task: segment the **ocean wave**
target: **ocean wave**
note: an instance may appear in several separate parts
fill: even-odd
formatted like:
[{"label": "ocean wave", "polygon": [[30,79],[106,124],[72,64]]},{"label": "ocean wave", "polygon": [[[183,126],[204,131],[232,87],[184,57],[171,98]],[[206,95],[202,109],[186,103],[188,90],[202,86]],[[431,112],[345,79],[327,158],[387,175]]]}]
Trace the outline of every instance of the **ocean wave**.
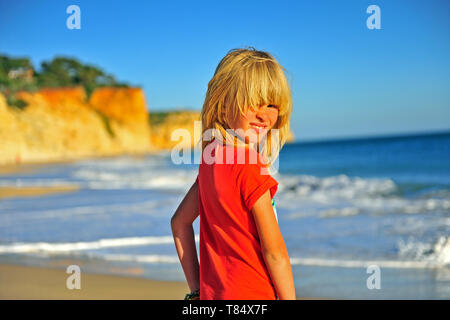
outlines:
[{"label": "ocean wave", "polygon": [[421,269],[426,268],[438,268],[446,266],[442,264],[431,261],[422,261],[388,260],[344,260],[332,259],[310,258],[291,258],[291,264],[294,265],[317,266],[334,267],[359,268],[366,268],[371,265],[376,265],[381,268],[417,268]]},{"label": "ocean wave", "polygon": [[176,264],[180,263],[178,256],[158,255],[136,255],[116,254],[105,254],[100,257],[108,261],[132,262],[147,263],[147,264],[162,263]]},{"label": "ocean wave", "polygon": [[[392,179],[373,179],[356,177],[352,178],[342,175],[321,178],[308,175],[291,176],[289,177],[278,175],[279,187],[276,198],[277,204],[291,212],[286,216],[292,219],[313,216],[324,218],[344,217],[356,215],[363,213],[380,214],[393,213],[416,214],[431,212],[450,212],[450,199],[435,195],[440,195],[444,193],[436,193],[423,196],[419,198],[406,197],[399,195],[399,188]],[[301,207],[301,212],[294,212]]]},{"label": "ocean wave", "polygon": [[[24,243],[14,243],[6,245],[0,245],[0,254],[11,253],[46,253],[50,254],[67,253],[82,251],[118,247],[125,247],[151,245],[172,244],[174,241],[172,236],[161,236],[157,237],[134,237],[120,238],[102,239],[94,241],[86,242],[51,243],[46,242]],[[198,236],[196,236],[196,241],[198,241]]]},{"label": "ocean wave", "polygon": [[85,188],[92,189],[102,189],[106,190],[117,189],[156,189],[165,190],[169,189],[180,190],[184,190],[195,181],[196,173],[192,171],[180,170],[158,170],[158,172],[150,171],[137,171],[124,173],[119,171],[107,171],[103,169],[102,171],[90,169],[80,169],[73,173],[73,177],[77,179],[81,179]]},{"label": "ocean wave", "polygon": [[442,236],[432,243],[426,243],[411,240],[407,241],[400,240],[398,243],[398,259],[383,260],[383,259],[366,260],[350,259],[309,258],[291,258],[291,265],[297,265],[316,266],[337,267],[360,268],[365,268],[371,265],[377,265],[378,267],[393,268],[416,268],[420,269],[427,268],[450,268],[450,238]]},{"label": "ocean wave", "polygon": [[450,265],[450,237],[441,236],[436,242],[432,243],[427,243],[420,241],[409,239],[407,241],[401,240],[398,243],[399,256],[404,259],[410,259],[427,262],[430,262],[443,265]]},{"label": "ocean wave", "polygon": [[336,198],[343,199],[350,199],[368,196],[369,195],[387,195],[397,191],[397,186],[393,180],[388,178],[381,179],[373,178],[347,177],[349,176],[342,174],[341,175],[325,177],[322,178],[309,175],[301,175],[289,176],[277,175],[280,182],[280,192],[286,192],[298,197],[307,197],[317,201],[326,202],[330,199]]}]

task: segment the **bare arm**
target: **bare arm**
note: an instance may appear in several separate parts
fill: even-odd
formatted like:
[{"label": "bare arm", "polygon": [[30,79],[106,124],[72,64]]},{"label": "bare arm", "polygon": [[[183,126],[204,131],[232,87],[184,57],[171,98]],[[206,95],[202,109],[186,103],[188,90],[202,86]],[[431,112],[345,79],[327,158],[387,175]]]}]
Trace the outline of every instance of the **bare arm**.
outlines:
[{"label": "bare arm", "polygon": [[273,282],[278,296],[280,300],[295,300],[296,298],[292,271],[287,250],[271,205],[271,199],[269,190],[257,200],[252,209],[258,231],[260,237],[260,241],[264,259],[271,276]]},{"label": "bare arm", "polygon": [[194,232],[192,224],[199,214],[198,205],[198,188],[197,183],[194,183],[178,207],[175,213],[171,219],[171,227],[177,252],[189,287],[192,292],[200,288],[199,271],[199,265],[195,243]]}]

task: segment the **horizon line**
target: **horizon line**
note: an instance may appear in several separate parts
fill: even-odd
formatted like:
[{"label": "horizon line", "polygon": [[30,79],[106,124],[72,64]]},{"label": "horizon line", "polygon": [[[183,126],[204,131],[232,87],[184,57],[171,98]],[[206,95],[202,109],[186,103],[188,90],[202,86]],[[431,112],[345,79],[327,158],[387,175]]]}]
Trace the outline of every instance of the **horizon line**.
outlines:
[{"label": "horizon line", "polygon": [[415,131],[396,133],[392,133],[372,134],[366,135],[364,134],[360,135],[344,136],[334,137],[314,138],[306,140],[301,140],[297,138],[293,141],[285,144],[308,144],[321,143],[338,142],[353,141],[371,139],[378,139],[399,138],[419,136],[430,135],[450,134],[450,128],[446,129],[441,129],[422,131]]}]

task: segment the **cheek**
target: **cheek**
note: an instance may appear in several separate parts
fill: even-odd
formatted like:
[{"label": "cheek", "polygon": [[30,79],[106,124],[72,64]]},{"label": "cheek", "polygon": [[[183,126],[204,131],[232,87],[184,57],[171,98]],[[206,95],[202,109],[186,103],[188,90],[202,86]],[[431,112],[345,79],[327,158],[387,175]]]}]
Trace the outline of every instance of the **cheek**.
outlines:
[{"label": "cheek", "polygon": [[256,118],[256,114],[250,111],[249,110],[246,114],[245,112],[245,116],[240,118],[242,126],[248,127],[250,126],[250,122],[255,120],[254,119]]},{"label": "cheek", "polygon": [[278,119],[278,114],[279,114],[278,110],[275,110],[269,114],[270,120],[270,122],[272,126],[273,127],[276,123]]}]

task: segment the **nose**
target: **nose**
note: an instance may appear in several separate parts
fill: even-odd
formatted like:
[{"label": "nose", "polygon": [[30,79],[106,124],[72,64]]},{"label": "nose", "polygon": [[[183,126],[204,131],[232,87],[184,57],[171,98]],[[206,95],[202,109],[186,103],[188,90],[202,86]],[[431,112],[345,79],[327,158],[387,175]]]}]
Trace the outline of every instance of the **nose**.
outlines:
[{"label": "nose", "polygon": [[257,119],[262,123],[267,124],[269,119],[268,116],[268,115],[265,109],[261,109],[256,115]]}]

